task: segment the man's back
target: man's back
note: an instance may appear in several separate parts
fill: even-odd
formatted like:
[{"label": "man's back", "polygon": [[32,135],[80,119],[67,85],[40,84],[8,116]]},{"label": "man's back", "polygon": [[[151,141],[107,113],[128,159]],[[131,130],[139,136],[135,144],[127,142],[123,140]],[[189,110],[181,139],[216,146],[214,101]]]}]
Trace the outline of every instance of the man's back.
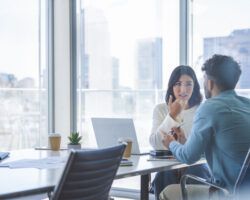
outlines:
[{"label": "man's back", "polygon": [[197,113],[196,121],[202,120],[206,123],[202,124],[198,122],[197,125],[203,127],[196,127],[196,130],[202,129],[202,131],[195,131],[196,137],[200,137],[200,134],[204,134],[203,136],[207,141],[204,149],[207,160],[215,179],[214,182],[231,190],[235,182],[247,152],[250,146],[250,100],[236,95],[234,91],[226,91],[213,98],[207,100]]}]

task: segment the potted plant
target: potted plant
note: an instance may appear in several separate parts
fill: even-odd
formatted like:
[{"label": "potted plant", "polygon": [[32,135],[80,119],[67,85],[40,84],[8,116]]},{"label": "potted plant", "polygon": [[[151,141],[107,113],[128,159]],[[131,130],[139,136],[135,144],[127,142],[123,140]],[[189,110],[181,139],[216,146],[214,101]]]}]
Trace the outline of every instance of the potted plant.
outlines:
[{"label": "potted plant", "polygon": [[68,148],[69,149],[81,149],[81,144],[80,142],[82,138],[83,137],[79,135],[79,132],[71,132],[70,136],[68,136],[69,141]]}]

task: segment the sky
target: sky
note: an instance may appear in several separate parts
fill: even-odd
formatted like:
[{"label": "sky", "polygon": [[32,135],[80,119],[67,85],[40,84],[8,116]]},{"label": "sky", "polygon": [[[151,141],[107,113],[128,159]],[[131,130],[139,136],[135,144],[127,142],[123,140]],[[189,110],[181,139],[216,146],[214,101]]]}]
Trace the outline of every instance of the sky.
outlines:
[{"label": "sky", "polygon": [[37,0],[0,0],[0,53],[1,57],[0,62],[0,73],[13,73],[19,79],[26,77],[30,77],[37,78],[38,74],[38,5]]},{"label": "sky", "polygon": [[[136,77],[136,42],[140,39],[159,37],[163,37],[163,85],[166,85],[169,75],[174,67],[178,65],[179,61],[178,55],[179,49],[179,17],[178,10],[180,1],[172,0],[111,0],[107,1],[93,0],[83,0],[85,8],[93,7],[102,11],[107,21],[110,33],[112,55],[118,57],[120,61],[120,76],[122,85],[128,85],[132,87]],[[203,37],[209,37],[228,36],[233,30],[238,29],[250,28],[249,20],[250,16],[249,7],[250,9],[250,0],[193,0],[193,4],[191,4],[193,17],[193,61],[196,62],[198,57],[202,55],[203,47]],[[196,67],[200,69],[201,66]]]},{"label": "sky", "polygon": [[[203,77],[199,66],[203,63],[198,62],[198,58],[202,55],[203,49],[203,38],[210,37],[229,36],[233,30],[238,29],[246,29],[250,28],[250,14],[249,10],[250,6],[250,0],[236,0],[238,1],[230,0],[194,0],[193,9],[193,65],[196,69],[196,73],[199,78]],[[198,66],[195,64],[198,63]]]},{"label": "sky", "polygon": [[[209,37],[228,36],[233,30],[238,29],[243,29],[250,28],[250,11],[249,13],[250,5],[250,0],[206,0],[194,0],[193,9],[193,21],[194,45],[201,45],[202,41],[201,40],[205,37]],[[198,52],[201,52],[201,47],[199,47]]]},{"label": "sky", "polygon": [[[84,0],[84,9],[95,9],[100,12],[101,12],[107,22],[108,32],[110,32],[110,42],[111,54],[119,59],[120,75],[120,84],[123,86],[135,87],[136,78],[137,70],[136,72],[137,45],[139,40],[152,39],[158,37],[164,38],[163,45],[163,62],[165,66],[172,67],[176,66],[178,62],[178,53],[176,53],[179,47],[178,24],[179,18],[178,11],[179,5],[178,1],[174,0],[164,1],[166,0],[134,0],[110,1],[106,4],[96,0]],[[91,16],[87,16],[86,18],[91,18]]]}]

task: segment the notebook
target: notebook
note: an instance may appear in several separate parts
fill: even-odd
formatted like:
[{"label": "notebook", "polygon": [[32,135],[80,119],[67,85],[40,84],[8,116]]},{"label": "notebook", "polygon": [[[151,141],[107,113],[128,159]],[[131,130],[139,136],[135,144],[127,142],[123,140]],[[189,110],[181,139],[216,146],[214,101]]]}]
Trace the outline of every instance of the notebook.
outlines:
[{"label": "notebook", "polygon": [[134,119],[128,118],[91,118],[93,128],[96,139],[97,144],[99,148],[103,148],[113,146],[118,144],[119,137],[120,138],[131,138],[133,142],[132,145],[132,149],[131,153],[135,155],[148,154],[150,150],[146,150],[140,149],[138,142],[134,125],[133,120]]}]

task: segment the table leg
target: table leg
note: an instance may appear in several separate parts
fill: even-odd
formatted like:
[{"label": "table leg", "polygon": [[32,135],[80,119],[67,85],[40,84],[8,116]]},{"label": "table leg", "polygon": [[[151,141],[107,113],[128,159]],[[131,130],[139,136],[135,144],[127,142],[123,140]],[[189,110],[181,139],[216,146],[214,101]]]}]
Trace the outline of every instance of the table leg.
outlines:
[{"label": "table leg", "polygon": [[147,175],[141,175],[141,190],[140,199],[143,200],[149,200],[149,188],[150,174],[145,174]]}]

